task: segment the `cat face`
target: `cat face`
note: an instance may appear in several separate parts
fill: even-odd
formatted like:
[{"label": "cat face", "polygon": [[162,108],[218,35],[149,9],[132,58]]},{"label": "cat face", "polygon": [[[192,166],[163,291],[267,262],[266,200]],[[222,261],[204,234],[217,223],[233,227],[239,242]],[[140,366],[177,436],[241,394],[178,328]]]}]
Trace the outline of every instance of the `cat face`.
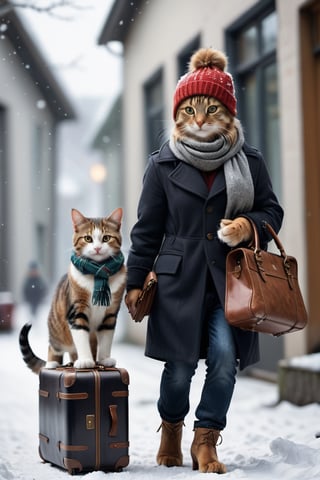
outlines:
[{"label": "cat face", "polygon": [[121,237],[120,230],[122,215],[122,209],[118,208],[110,216],[102,218],[90,218],[86,217],[76,209],[72,209],[71,213],[74,231],[73,238],[73,246],[77,255],[86,257],[97,262],[105,261],[108,258],[119,253],[121,246]]},{"label": "cat face", "polygon": [[204,142],[210,142],[222,135],[226,137],[230,143],[234,143],[237,137],[237,132],[234,125],[234,118],[229,112],[224,105],[213,97],[203,96],[193,96],[183,101],[178,108],[173,134],[175,139],[184,140],[190,138],[197,141]]}]

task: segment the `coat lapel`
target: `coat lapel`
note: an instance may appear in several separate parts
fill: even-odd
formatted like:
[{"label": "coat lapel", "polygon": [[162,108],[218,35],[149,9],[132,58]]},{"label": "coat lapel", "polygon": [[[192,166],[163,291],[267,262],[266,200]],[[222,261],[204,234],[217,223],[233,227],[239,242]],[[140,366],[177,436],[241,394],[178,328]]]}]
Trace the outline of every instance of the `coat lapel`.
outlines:
[{"label": "coat lapel", "polygon": [[183,162],[179,162],[178,166],[173,170],[169,176],[169,179],[174,183],[181,188],[191,192],[205,199],[210,199],[218,194],[226,188],[224,173],[223,167],[220,169],[215,178],[212,186],[209,193],[205,182],[200,171],[189,165]]},{"label": "coat lapel", "polygon": [[225,189],[226,187],[223,168],[220,168],[214,181],[211,189],[209,193],[205,182],[200,171],[185,162],[176,159],[171,151],[167,142],[160,150],[159,161],[166,161],[170,160],[179,162],[177,165],[169,175],[169,180],[179,187],[205,199],[210,199]]},{"label": "coat lapel", "polygon": [[225,181],[224,170],[222,166],[217,173],[210,191],[208,196],[208,200],[226,189],[226,185]]},{"label": "coat lapel", "polygon": [[181,188],[199,196],[203,198],[207,198],[208,194],[208,190],[200,172],[193,167],[189,165],[184,162],[180,161],[176,168],[173,170],[169,176],[169,179],[176,185]]}]

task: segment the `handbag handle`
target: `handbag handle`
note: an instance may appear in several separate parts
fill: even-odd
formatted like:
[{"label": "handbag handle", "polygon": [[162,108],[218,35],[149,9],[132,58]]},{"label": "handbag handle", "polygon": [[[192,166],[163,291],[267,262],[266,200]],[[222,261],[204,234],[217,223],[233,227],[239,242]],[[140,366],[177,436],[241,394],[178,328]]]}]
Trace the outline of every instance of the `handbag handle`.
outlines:
[{"label": "handbag handle", "polygon": [[267,229],[273,238],[274,242],[275,240],[276,245],[280,252],[282,257],[286,259],[287,257],[286,253],[282,244],[279,238],[273,228],[269,223],[265,222],[264,221],[264,225]]},{"label": "handbag handle", "polygon": [[[263,225],[268,231],[271,235],[283,259],[283,264],[285,273],[287,277],[288,282],[291,289],[293,288],[293,284],[291,276],[290,267],[290,263],[288,260],[287,255],[281,242],[278,236],[271,225],[264,220]],[[260,254],[261,251],[259,237],[256,225],[250,218],[249,220],[253,229],[254,235],[254,245],[253,243],[254,254],[259,273],[262,279],[266,281],[263,268],[261,255]]]},{"label": "handbag handle", "polygon": [[[264,220],[263,225],[267,230],[268,230],[276,244],[277,247],[280,252],[281,256],[285,259],[287,259],[287,255],[281,242],[279,238],[271,225],[265,221]],[[260,246],[260,242],[257,228],[254,222],[250,219],[248,219],[253,229],[254,235],[254,239],[253,248],[255,252],[259,252],[261,250]]]}]

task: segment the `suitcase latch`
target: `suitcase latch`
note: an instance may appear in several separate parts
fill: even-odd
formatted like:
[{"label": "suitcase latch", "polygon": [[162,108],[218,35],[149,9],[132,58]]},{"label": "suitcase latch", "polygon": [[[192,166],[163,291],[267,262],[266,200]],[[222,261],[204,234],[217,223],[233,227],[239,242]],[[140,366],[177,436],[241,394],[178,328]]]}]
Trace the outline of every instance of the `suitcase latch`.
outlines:
[{"label": "suitcase latch", "polygon": [[95,428],[95,415],[86,415],[86,426],[87,430],[94,430]]}]

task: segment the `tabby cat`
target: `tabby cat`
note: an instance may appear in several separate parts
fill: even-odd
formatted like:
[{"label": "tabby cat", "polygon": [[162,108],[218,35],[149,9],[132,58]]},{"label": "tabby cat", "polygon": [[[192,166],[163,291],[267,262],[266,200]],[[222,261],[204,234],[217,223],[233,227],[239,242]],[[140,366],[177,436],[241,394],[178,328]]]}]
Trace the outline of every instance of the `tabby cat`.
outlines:
[{"label": "tabby cat", "polygon": [[173,136],[175,140],[183,140],[192,139],[199,142],[210,142],[222,135],[227,139],[230,144],[234,144],[237,138],[237,134],[236,125],[238,121],[218,99],[204,95],[188,97],[182,102],[178,108],[173,131]]},{"label": "tabby cat", "polygon": [[[182,102],[178,108],[175,122],[172,134],[174,141],[183,141],[186,143],[194,141],[198,143],[207,143],[215,141],[219,137],[223,136],[229,145],[234,145],[237,141],[240,124],[239,120],[233,116],[221,102],[213,97],[202,95],[187,98]],[[222,219],[218,233],[219,239],[231,246],[236,246],[242,241],[246,241],[250,239],[252,235],[251,227],[248,221],[241,218],[233,220],[227,219]]]},{"label": "tabby cat", "polygon": [[120,231],[122,216],[122,209],[118,208],[112,212],[110,216],[103,218],[88,218],[74,208],[71,213],[73,227],[73,249],[68,273],[61,279],[54,294],[48,319],[49,343],[47,362],[37,357],[31,350],[28,339],[28,335],[31,325],[27,323],[22,329],[20,335],[20,347],[24,360],[29,368],[37,374],[42,367],[54,368],[62,363],[64,353],[68,352],[71,360],[76,368],[90,368],[95,366],[96,362],[105,366],[114,366],[116,362],[110,355],[117,317],[125,288],[126,278],[126,269],[121,248],[122,241]]},{"label": "tabby cat", "polygon": [[[175,120],[170,144],[171,148],[177,143],[182,142],[188,147],[193,148],[201,152],[202,147],[204,152],[208,151],[205,145],[223,138],[224,144],[230,148],[236,145],[239,140],[239,133],[242,129],[240,122],[225,105],[216,98],[208,95],[195,95],[184,99],[178,106],[175,115]],[[218,236],[220,240],[233,247],[242,241],[246,241],[250,239],[252,235],[250,223],[241,217],[234,220],[226,219],[221,220]],[[189,68],[189,75],[204,67],[216,68],[222,71],[226,68],[227,60],[225,56],[220,52],[209,49],[201,49],[191,57]],[[202,174],[210,182],[207,172]]]},{"label": "tabby cat", "polygon": [[[217,99],[211,96],[203,95],[195,95],[184,99],[179,105],[175,115],[175,122],[173,132],[173,136],[174,140],[186,140],[190,139],[199,142],[212,142],[222,135],[232,146],[237,138],[237,131],[236,126],[239,122],[233,114]],[[223,53],[216,50],[208,49],[199,49],[191,58],[189,66],[189,74],[181,78],[182,82],[187,77],[195,72],[199,72],[204,67],[208,67],[224,71],[227,65],[227,58]],[[195,79],[190,79],[191,83]],[[194,81],[197,82],[197,76]],[[209,80],[211,81],[209,74]]]}]

